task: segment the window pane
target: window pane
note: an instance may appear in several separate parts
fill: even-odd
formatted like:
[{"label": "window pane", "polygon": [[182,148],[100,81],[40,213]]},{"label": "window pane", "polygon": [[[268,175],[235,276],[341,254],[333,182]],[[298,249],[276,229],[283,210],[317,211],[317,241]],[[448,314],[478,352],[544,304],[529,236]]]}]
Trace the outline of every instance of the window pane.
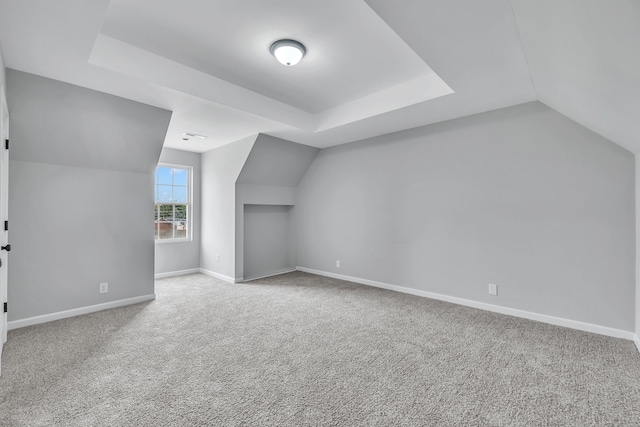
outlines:
[{"label": "window pane", "polygon": [[173,221],[173,206],[171,205],[158,205],[159,211],[159,220]]},{"label": "window pane", "polygon": [[173,173],[173,185],[182,186],[186,187],[187,185],[188,171],[185,169],[174,168],[172,169]]},{"label": "window pane", "polygon": [[158,235],[160,239],[169,239],[173,238],[173,205],[159,205],[159,220],[157,221],[158,225]]},{"label": "window pane", "polygon": [[172,230],[171,223],[173,220],[173,205],[156,205],[154,223],[155,221],[155,230],[156,238],[172,238]]},{"label": "window pane", "polygon": [[188,186],[189,188],[189,168],[174,167],[168,166],[158,166],[155,173],[154,196],[156,203],[154,210],[154,235],[156,239],[174,239],[172,238],[184,239],[189,237],[188,209],[189,197]]},{"label": "window pane", "polygon": [[159,166],[157,168],[157,173],[156,184],[171,185],[172,183],[172,168],[169,167]]},{"label": "window pane", "polygon": [[174,224],[175,238],[186,238],[187,236],[187,229],[186,222],[182,221],[183,222],[176,221]]},{"label": "window pane", "polygon": [[187,219],[187,206],[185,205],[175,205],[175,213],[174,220],[186,221]]},{"label": "window pane", "polygon": [[185,203],[188,201],[187,198],[187,187],[182,187],[174,186],[173,189],[173,196],[174,200],[173,201],[177,203]]},{"label": "window pane", "polygon": [[156,202],[172,202],[172,187],[170,186],[162,185],[158,185],[156,188]]},{"label": "window pane", "polygon": [[169,221],[159,221],[158,223],[158,227],[159,239],[169,239],[173,238],[173,230],[172,225],[173,223]]}]

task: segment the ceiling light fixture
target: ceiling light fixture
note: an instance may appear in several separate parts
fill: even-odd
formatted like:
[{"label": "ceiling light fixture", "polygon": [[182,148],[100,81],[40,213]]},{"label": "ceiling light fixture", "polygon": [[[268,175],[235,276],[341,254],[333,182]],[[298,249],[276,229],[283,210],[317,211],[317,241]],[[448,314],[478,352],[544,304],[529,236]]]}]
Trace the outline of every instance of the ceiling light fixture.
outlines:
[{"label": "ceiling light fixture", "polygon": [[288,39],[284,39],[274,42],[269,49],[276,59],[282,64],[286,66],[292,66],[297,64],[303,57],[306,53],[306,49],[304,45],[297,41]]}]

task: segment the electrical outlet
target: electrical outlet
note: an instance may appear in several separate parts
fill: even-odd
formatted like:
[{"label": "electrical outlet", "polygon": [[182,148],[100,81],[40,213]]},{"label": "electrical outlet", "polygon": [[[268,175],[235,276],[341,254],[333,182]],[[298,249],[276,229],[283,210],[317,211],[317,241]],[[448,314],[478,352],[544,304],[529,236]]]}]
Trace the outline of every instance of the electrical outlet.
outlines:
[{"label": "electrical outlet", "polygon": [[341,265],[340,260],[336,260],[336,268],[340,268]]},{"label": "electrical outlet", "polygon": [[216,254],[216,262],[220,262],[220,255],[218,254]]},{"label": "electrical outlet", "polygon": [[497,297],[498,289],[498,285],[494,284],[489,284],[488,287],[488,293],[491,295],[496,295]]},{"label": "electrical outlet", "polygon": [[100,283],[99,288],[99,293],[107,293],[108,291],[108,283],[106,282],[102,282],[104,283]]}]

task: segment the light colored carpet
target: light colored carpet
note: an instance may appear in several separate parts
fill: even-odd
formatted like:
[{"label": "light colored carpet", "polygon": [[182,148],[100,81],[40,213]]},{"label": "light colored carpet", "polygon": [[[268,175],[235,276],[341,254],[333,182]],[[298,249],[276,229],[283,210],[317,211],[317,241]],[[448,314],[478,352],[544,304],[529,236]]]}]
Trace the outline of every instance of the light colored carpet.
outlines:
[{"label": "light colored carpet", "polygon": [[0,424],[4,426],[276,426],[301,425],[342,426],[567,426],[640,425],[640,355],[631,342],[572,330],[336,280],[296,272],[243,284],[230,285],[201,274],[157,280],[155,301],[11,331],[3,357],[3,375],[0,381]]}]

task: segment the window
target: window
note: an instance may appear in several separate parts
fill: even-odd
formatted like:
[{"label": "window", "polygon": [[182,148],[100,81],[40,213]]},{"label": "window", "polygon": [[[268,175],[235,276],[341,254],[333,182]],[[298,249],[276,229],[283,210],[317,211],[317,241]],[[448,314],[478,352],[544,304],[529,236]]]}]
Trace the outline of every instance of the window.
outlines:
[{"label": "window", "polygon": [[154,231],[156,240],[186,240],[191,238],[190,205],[190,190],[191,168],[186,166],[160,165],[156,168],[154,189],[155,209]]}]

